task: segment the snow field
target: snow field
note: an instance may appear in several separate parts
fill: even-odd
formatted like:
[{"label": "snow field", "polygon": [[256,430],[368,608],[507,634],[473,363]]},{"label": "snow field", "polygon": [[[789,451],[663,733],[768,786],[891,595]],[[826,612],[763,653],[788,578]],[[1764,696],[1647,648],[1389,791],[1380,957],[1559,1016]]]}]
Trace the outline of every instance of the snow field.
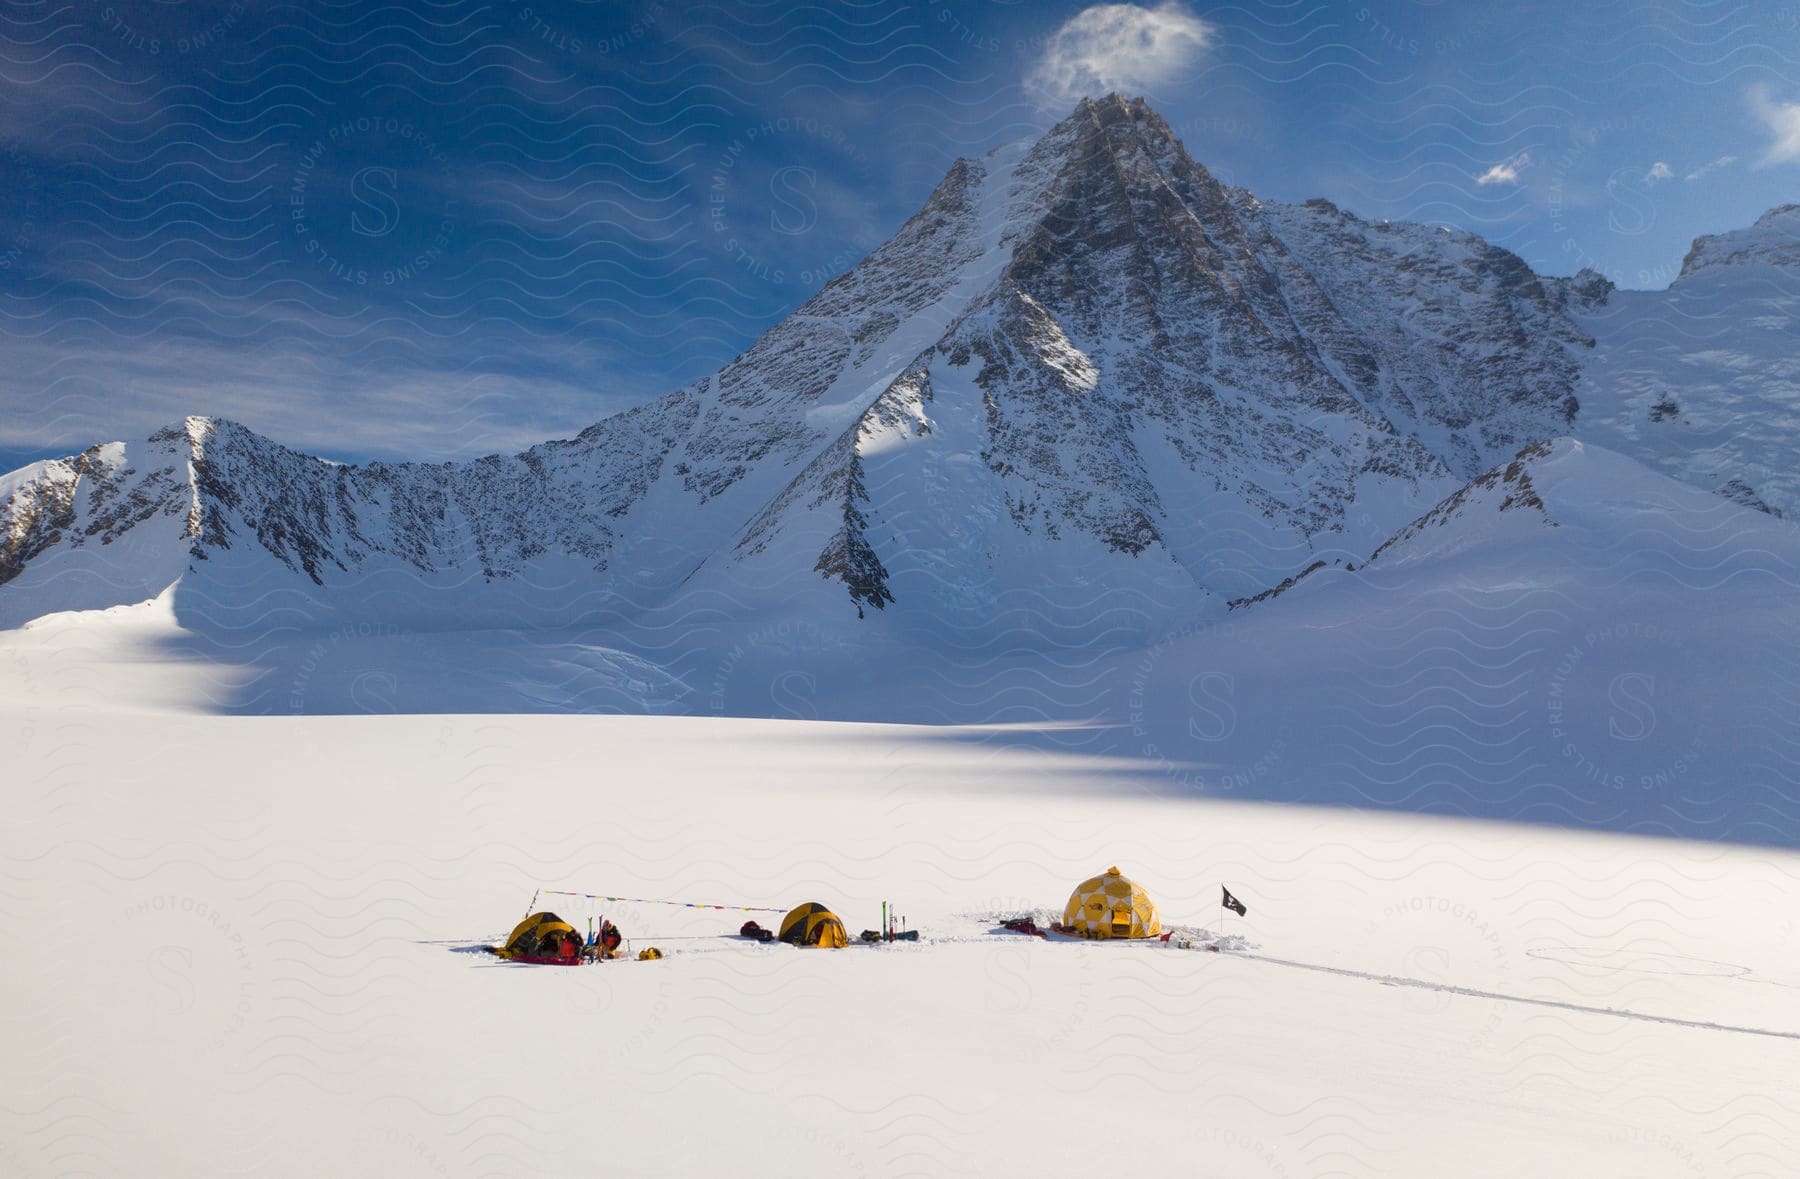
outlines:
[{"label": "snow field", "polygon": [[[1138,767],[1019,746],[1004,732],[704,718],[488,717],[177,718],[55,706],[32,718],[8,711],[8,732],[33,726],[7,797],[0,931],[31,952],[3,976],[0,1027],[13,1060],[0,1095],[0,1136],[18,1173],[563,1174],[604,1167],[633,1174],[1081,1174],[1100,1168],[1189,1175],[1787,1174],[1796,1167],[1792,1075],[1800,1042],[1483,999],[1163,946],[1052,943],[989,932],[993,914],[1059,908],[1075,883],[1115,862],[1152,892],[1167,921],[1247,934],[1267,957],[1640,1013],[1799,1033],[1800,944],[1785,912],[1800,872],[1792,853],[1434,818],[1154,797]],[[637,948],[657,943],[669,958],[568,970],[508,966],[467,948],[503,937],[538,887],[779,906],[821,899],[857,933],[890,898],[928,941],[812,953],[724,939],[748,914],[640,905],[606,907]],[[1251,907],[1221,924],[1220,881]],[[581,904],[551,906],[584,925]]]}]

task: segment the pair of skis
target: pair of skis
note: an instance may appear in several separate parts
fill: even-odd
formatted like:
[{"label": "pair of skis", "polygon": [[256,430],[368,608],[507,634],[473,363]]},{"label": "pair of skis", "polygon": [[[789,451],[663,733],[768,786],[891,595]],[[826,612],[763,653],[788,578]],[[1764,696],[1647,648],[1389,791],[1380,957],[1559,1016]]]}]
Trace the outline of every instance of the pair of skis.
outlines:
[{"label": "pair of skis", "polygon": [[881,940],[887,942],[899,940],[918,941],[917,931],[907,931],[904,917],[896,917],[891,902],[883,901],[882,906],[882,919]]}]

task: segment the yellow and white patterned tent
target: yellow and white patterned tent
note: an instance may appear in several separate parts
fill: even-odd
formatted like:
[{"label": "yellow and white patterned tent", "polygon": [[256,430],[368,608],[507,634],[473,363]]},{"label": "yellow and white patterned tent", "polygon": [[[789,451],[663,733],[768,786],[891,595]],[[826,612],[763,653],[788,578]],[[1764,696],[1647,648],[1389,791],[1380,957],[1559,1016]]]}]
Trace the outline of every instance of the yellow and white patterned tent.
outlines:
[{"label": "yellow and white patterned tent", "polygon": [[1064,923],[1082,936],[1101,939],[1120,938],[1152,938],[1160,936],[1161,930],[1159,915],[1153,902],[1142,888],[1123,876],[1115,865],[1104,873],[1080,884],[1071,895],[1065,911]]}]

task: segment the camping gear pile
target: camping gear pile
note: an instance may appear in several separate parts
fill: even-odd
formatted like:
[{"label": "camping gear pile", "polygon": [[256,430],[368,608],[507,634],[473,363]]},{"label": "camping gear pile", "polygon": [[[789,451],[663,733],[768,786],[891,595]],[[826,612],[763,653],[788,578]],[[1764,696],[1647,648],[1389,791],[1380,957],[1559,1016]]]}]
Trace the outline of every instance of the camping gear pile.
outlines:
[{"label": "camping gear pile", "polygon": [[1022,916],[1004,920],[1001,924],[1002,930],[1043,938],[1047,937],[1047,931],[1037,925],[1036,921],[1031,916]]}]

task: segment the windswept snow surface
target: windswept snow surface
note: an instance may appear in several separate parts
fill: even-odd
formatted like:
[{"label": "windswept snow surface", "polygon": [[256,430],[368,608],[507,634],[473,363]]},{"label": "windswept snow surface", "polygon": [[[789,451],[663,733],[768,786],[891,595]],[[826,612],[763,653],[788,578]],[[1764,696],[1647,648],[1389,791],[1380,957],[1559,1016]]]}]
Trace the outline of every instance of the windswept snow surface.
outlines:
[{"label": "windswept snow surface", "polygon": [[[6,1174],[187,1175],[1201,1175],[1244,1176],[1791,1175],[1800,1170],[1792,1078],[1800,1064],[1800,947],[1791,915],[1800,862],[1792,853],[1434,818],[1169,796],[1152,766],[994,743],[993,732],[715,718],[496,716],[233,718],[110,713],[53,691],[0,716],[9,737],[0,927],[13,959],[0,978],[0,1155]],[[859,932],[889,899],[925,937],[918,945],[808,952],[731,940],[745,912],[540,900],[581,925],[598,910],[668,958],[567,970],[503,965],[473,948],[504,936],[540,888],[771,907],[823,900]],[[1060,909],[1074,884],[1115,863],[1149,889],[1168,921],[1249,940],[1250,954],[1049,942],[991,932],[999,915]],[[1221,915],[1220,883],[1250,906],[1247,919]]]}]

